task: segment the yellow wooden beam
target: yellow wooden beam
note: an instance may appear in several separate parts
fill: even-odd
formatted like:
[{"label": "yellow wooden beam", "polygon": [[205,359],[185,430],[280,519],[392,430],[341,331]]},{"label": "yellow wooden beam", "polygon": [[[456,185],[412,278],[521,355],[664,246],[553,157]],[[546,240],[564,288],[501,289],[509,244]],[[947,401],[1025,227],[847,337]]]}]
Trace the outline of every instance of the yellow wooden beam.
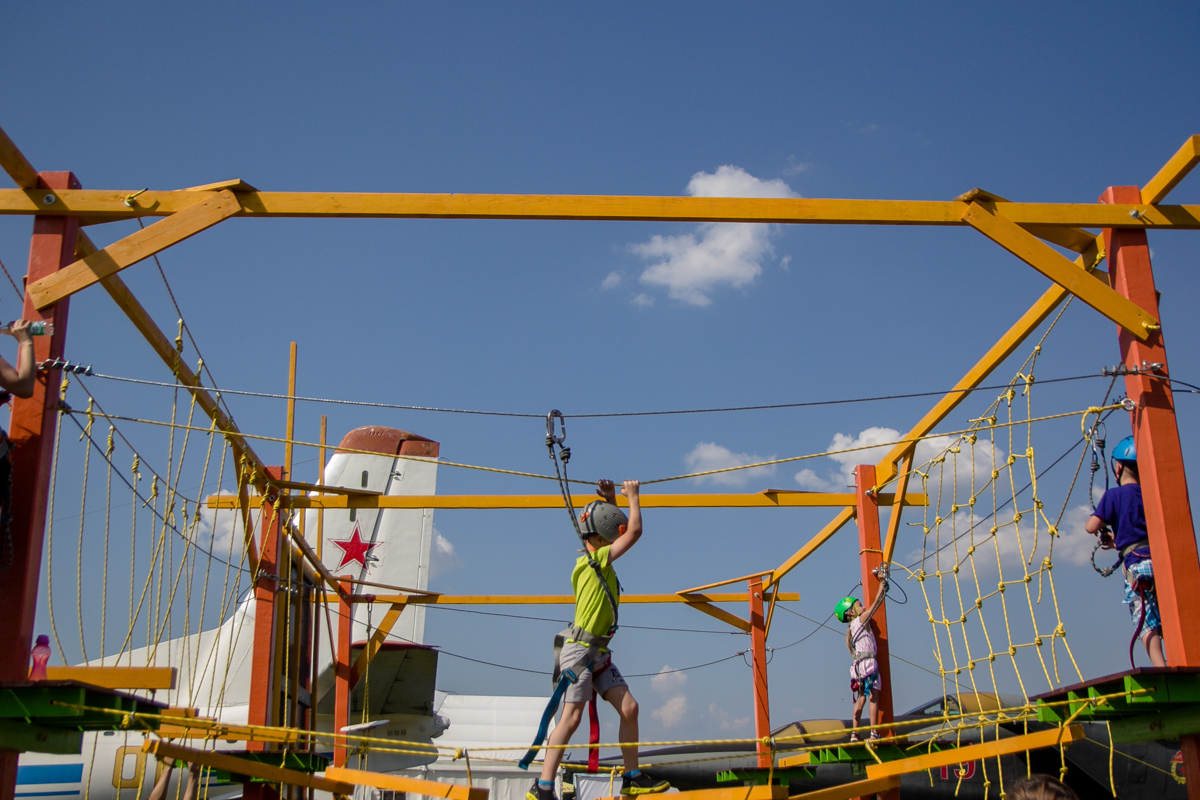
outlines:
[{"label": "yellow wooden beam", "polygon": [[837,786],[790,796],[790,800],[847,800],[858,797],[866,798],[898,788],[900,784],[900,779],[897,775],[887,777],[863,780]]},{"label": "yellow wooden beam", "polygon": [[28,286],[27,292],[36,308],[42,309],[210,227],[235,214],[239,208],[237,197],[233,192],[224,191],[210,195],[190,194],[194,201],[191,206],[127,237]]},{"label": "yellow wooden beam", "polygon": [[837,516],[795,553],[774,570],[768,580],[763,582],[764,589],[774,586],[787,574],[832,536],[845,524],[856,516],[856,508],[851,506],[840,511]]},{"label": "yellow wooden beam", "polygon": [[351,682],[351,689],[360,677],[365,674],[370,662],[381,648],[395,623],[399,618],[405,607],[405,603],[393,603],[383,618],[375,629],[363,650],[354,664]]},{"label": "yellow wooden beam", "polygon": [[1192,135],[1162,168],[1141,190],[1141,199],[1144,204],[1158,204],[1200,161],[1200,135]]},{"label": "yellow wooden beam", "polygon": [[[401,509],[562,509],[563,503],[561,495],[416,495],[384,496],[355,493],[349,496],[292,496],[288,503],[295,509],[319,508],[328,509]],[[753,508],[854,507],[854,495],[847,493],[780,493],[679,494],[642,494],[641,501],[642,508]],[[212,495],[207,498],[208,508],[233,508],[238,506],[237,498],[230,495]],[[925,494],[911,493],[904,497],[905,506],[923,506],[928,503]],[[575,507],[581,507],[590,502],[586,496],[573,497]],[[894,501],[894,494],[881,493],[879,502],[889,504]],[[250,498],[251,508],[261,507],[262,498]],[[335,491],[330,487],[314,487],[323,491]],[[618,498],[620,504],[628,504],[623,498]]]},{"label": "yellow wooden beam", "polygon": [[353,785],[336,780],[282,767],[278,767],[230,755],[175,745],[161,740],[147,739],[141,747],[144,751],[160,757],[168,757],[189,763],[197,763],[214,769],[263,780],[348,795],[354,793]]},{"label": "yellow wooden beam", "polygon": [[1123,327],[1141,340],[1145,340],[1158,322],[1154,317],[1087,272],[1080,270],[1062,255],[1016,224],[990,211],[978,202],[972,202],[962,217],[979,231],[1105,316]]},{"label": "yellow wooden beam", "polygon": [[731,613],[705,602],[692,602],[687,605],[693,608],[743,631],[749,633],[752,627],[750,622]]},{"label": "yellow wooden beam", "polygon": [[108,689],[143,689],[147,690],[172,689],[176,687],[177,670],[172,667],[92,666],[47,666],[47,680],[72,680]]},{"label": "yellow wooden beam", "polygon": [[[574,595],[403,595],[396,594],[387,595],[374,595],[373,603],[437,605],[534,605],[557,604],[568,605],[576,603]],[[686,595],[674,594],[623,594],[620,598],[621,604],[689,604],[744,602],[748,599],[744,593],[695,593]],[[779,592],[778,600],[784,602],[798,602],[800,598],[799,592]],[[325,599],[330,602],[336,601],[336,595],[326,594]],[[367,602],[360,597],[356,595],[353,602]]]},{"label": "yellow wooden beam", "polygon": [[745,581],[747,581],[752,578],[770,575],[771,569],[762,571],[717,582],[695,587],[678,592],[678,594],[689,594]]},{"label": "yellow wooden beam", "polygon": [[0,127],[0,165],[16,184],[23,189],[35,189],[38,185],[39,177],[38,173],[7,134]]},{"label": "yellow wooden beam", "polygon": [[[236,215],[248,217],[339,217],[610,220],[705,222],[755,222],[811,224],[962,225],[963,201],[925,201],[801,198],[716,198],[694,197],[300,192],[236,191],[242,208]],[[197,190],[147,191],[126,202],[133,191],[91,190],[56,190],[50,203],[45,203],[47,192],[24,189],[0,190],[0,214],[42,214],[119,219],[147,216],[169,216],[195,203]],[[996,212],[1017,224],[1083,228],[1200,229],[1200,206],[1165,206],[1031,203],[996,203]],[[1140,217],[1129,216],[1136,209]]]},{"label": "yellow wooden beam", "polygon": [[451,800],[487,800],[490,790],[455,784],[410,778],[398,775],[335,767],[330,767],[325,772],[326,778],[350,784],[366,786],[393,791],[397,791],[430,797],[447,798]]},{"label": "yellow wooden beam", "polygon": [[[742,787],[725,787],[713,789],[682,791],[670,794],[671,800],[788,800],[787,787],[776,785],[757,785]],[[628,795],[619,795],[611,798],[601,798],[601,800],[628,800]]]},{"label": "yellow wooden beam", "polygon": [[881,778],[889,776],[897,776],[913,772],[988,758],[1070,743],[1085,738],[1082,725],[1073,725],[1068,727],[1015,736],[921,755],[916,757],[867,765],[868,778]]},{"label": "yellow wooden beam", "polygon": [[[882,560],[884,564],[890,564],[893,555],[903,508],[903,502],[893,502],[890,515],[888,529],[883,549]],[[904,463],[900,470],[896,495],[903,497],[907,488],[913,461],[913,450],[904,458]]]}]

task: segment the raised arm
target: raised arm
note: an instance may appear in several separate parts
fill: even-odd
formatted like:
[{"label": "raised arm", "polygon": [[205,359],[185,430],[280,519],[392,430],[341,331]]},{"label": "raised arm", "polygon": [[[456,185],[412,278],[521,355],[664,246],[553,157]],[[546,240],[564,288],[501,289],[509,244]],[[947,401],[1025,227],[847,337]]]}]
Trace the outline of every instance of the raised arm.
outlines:
[{"label": "raised arm", "polygon": [[0,386],[17,397],[28,398],[32,396],[36,378],[36,367],[32,337],[28,331],[29,323],[24,320],[16,320],[5,332],[17,339],[19,348],[16,369],[4,359],[0,357]]},{"label": "raised arm", "polygon": [[861,618],[864,625],[868,623],[873,616],[882,605],[887,593],[888,583],[888,569],[886,564],[882,564],[873,572],[881,584],[878,593],[870,606],[864,613]]},{"label": "raised arm", "polygon": [[[637,480],[625,480],[622,487],[622,494],[627,498],[629,503],[628,524],[624,533],[610,546],[609,557],[609,562],[614,561],[630,549],[640,538],[643,532],[639,493],[640,485]],[[612,487],[612,483],[608,482],[609,487]]]}]

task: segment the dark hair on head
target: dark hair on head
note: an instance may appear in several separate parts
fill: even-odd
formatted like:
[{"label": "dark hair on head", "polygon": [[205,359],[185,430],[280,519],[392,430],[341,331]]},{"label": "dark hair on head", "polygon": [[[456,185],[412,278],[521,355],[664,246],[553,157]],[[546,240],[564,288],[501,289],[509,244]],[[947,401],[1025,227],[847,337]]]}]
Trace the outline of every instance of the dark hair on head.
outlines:
[{"label": "dark hair on head", "polygon": [[1036,774],[1013,783],[1004,794],[1006,800],[1079,800],[1078,796],[1074,791],[1057,779],[1048,775]]},{"label": "dark hair on head", "polygon": [[1135,461],[1119,461],[1123,469],[1131,473],[1135,480],[1140,480],[1137,462]]}]

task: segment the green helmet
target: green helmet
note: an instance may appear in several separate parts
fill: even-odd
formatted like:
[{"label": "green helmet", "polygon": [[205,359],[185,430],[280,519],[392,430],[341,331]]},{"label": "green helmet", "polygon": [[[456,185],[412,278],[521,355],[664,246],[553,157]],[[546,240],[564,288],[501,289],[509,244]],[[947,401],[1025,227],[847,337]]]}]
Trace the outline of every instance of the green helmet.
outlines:
[{"label": "green helmet", "polygon": [[851,610],[854,605],[859,599],[847,596],[840,600],[835,607],[834,613],[838,620],[843,623],[847,622],[846,613]]}]

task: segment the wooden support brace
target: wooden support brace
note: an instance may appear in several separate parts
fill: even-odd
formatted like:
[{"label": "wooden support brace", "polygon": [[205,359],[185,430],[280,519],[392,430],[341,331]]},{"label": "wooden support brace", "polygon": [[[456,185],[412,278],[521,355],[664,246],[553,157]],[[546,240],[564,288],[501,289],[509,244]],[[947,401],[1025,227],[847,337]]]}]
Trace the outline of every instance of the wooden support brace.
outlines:
[{"label": "wooden support brace", "polygon": [[46,666],[47,680],[71,680],[104,688],[133,690],[137,689],[152,690],[176,688],[177,669],[170,667],[73,666]]},{"label": "wooden support brace", "polygon": [[326,778],[346,783],[431,797],[446,798],[450,800],[487,800],[490,790],[454,784],[405,777],[398,775],[336,767],[331,767],[325,772]]},{"label": "wooden support brace", "polygon": [[225,772],[268,781],[341,794],[350,795],[354,790],[353,786],[328,777],[323,778],[312,774],[267,764],[226,754],[175,745],[161,740],[147,739],[142,746],[143,751],[162,757],[168,757],[189,763],[196,763]]},{"label": "wooden support brace", "polygon": [[1086,737],[1081,725],[1073,725],[1068,727],[1015,736],[994,741],[943,750],[910,758],[867,765],[867,778],[878,778],[903,775],[913,772],[1047,747],[1069,744]]},{"label": "wooden support brace", "polygon": [[898,483],[896,495],[897,499],[892,505],[887,534],[883,548],[882,562],[890,564],[894,551],[904,504],[902,499],[907,488],[913,461],[914,448],[905,458],[899,473]]},{"label": "wooden support brace", "polygon": [[237,198],[231,191],[223,191],[214,195],[206,196],[187,208],[129,236],[28,286],[27,292],[36,308],[41,309],[53,304],[164,249],[208,228],[235,214],[240,208]]},{"label": "wooden support brace", "polygon": [[406,603],[393,603],[374,631],[371,637],[355,662],[350,677],[350,688],[353,689],[361,676],[365,674],[370,662],[381,648],[383,643],[405,608]]},{"label": "wooden support brace", "polygon": [[751,632],[751,626],[750,622],[722,609],[712,605],[708,602],[696,601],[687,603],[689,606],[747,633]]},{"label": "wooden support brace", "polygon": [[1141,202],[1145,204],[1158,204],[1200,161],[1200,135],[1192,135],[1164,166],[1140,191]]},{"label": "wooden support brace", "polygon": [[846,800],[857,797],[869,797],[875,794],[882,794],[900,788],[900,776],[887,776],[880,778],[869,779],[790,796],[790,800]]},{"label": "wooden support brace", "polygon": [[33,189],[38,186],[39,174],[4,131],[0,128],[0,165],[19,187],[26,189]]},{"label": "wooden support brace", "polygon": [[842,510],[837,516],[793,555],[781,564],[768,578],[764,583],[764,589],[772,587],[780,580],[839,530],[850,520],[855,517],[856,509],[852,506]]},{"label": "wooden support brace", "polygon": [[[772,784],[741,787],[727,787],[688,791],[682,791],[670,794],[671,800],[788,800],[787,787]],[[611,798],[603,798],[600,800],[628,800],[628,796],[618,796]]]},{"label": "wooden support brace", "polygon": [[1015,223],[989,210],[977,202],[972,202],[962,216],[964,220],[1008,251],[1031,266],[1106,317],[1120,325],[1141,340],[1145,340],[1158,324],[1158,320],[1148,312],[1133,303],[1093,276],[1076,268],[1072,262]]}]

